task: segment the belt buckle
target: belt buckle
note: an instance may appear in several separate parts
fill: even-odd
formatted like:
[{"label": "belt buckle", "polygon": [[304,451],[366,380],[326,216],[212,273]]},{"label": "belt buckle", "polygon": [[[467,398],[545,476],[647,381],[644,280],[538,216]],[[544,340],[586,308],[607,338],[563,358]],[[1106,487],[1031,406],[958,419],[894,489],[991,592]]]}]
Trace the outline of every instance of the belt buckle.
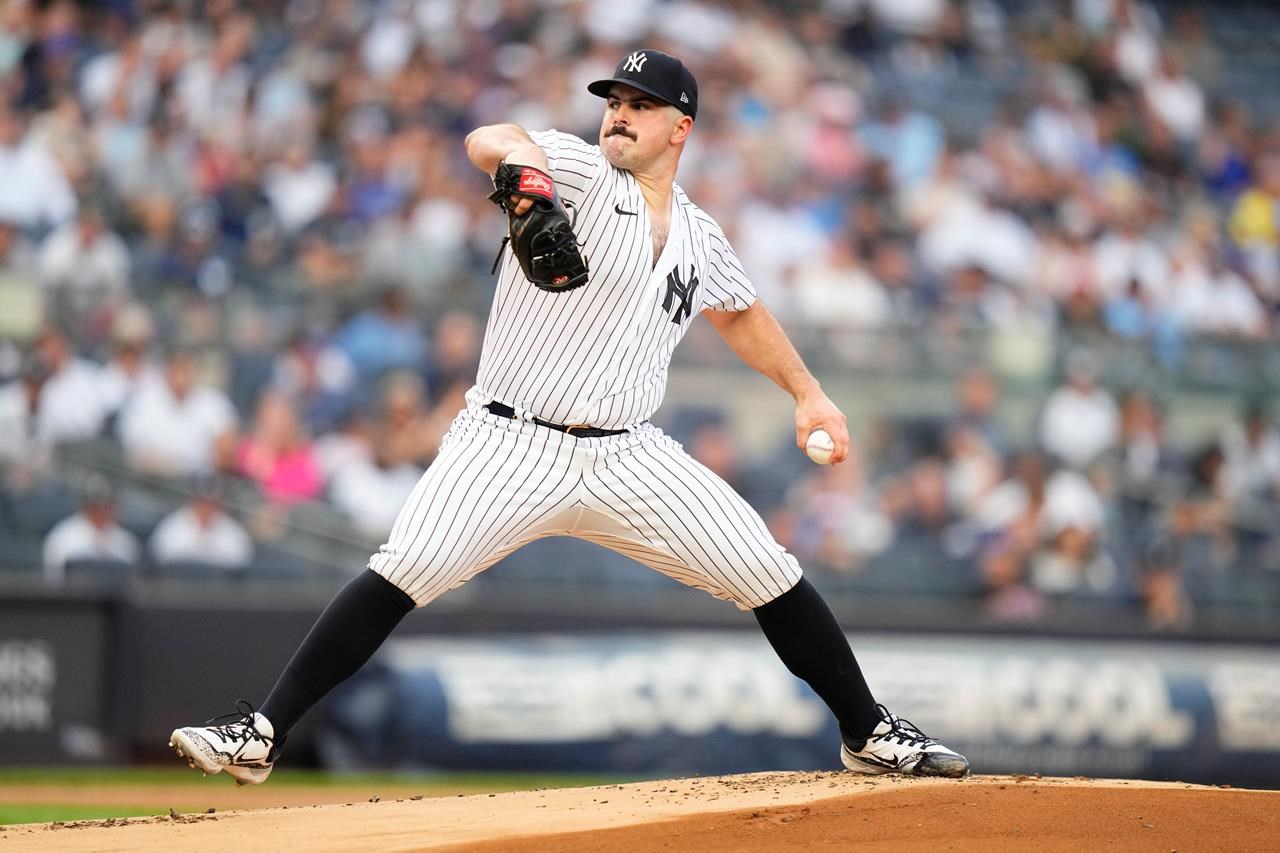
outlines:
[{"label": "belt buckle", "polygon": [[566,425],[565,430],[566,434],[573,435],[574,430],[581,429],[588,430],[593,428],[590,424],[580,423]]}]

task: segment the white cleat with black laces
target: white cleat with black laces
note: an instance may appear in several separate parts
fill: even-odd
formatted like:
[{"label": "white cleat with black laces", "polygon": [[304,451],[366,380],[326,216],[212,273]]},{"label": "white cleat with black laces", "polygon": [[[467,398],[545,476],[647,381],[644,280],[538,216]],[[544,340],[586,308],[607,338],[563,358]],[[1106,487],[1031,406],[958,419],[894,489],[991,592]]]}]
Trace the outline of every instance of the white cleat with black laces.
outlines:
[{"label": "white cleat with black laces", "polygon": [[864,742],[844,740],[841,749],[841,759],[844,766],[852,772],[869,775],[896,773],[912,775],[957,778],[965,776],[970,768],[966,758],[925,735],[912,723],[889,713],[884,706],[876,705],[883,718]]},{"label": "white cleat with black laces", "polygon": [[210,775],[225,771],[236,780],[238,785],[259,784],[265,781],[271,772],[278,752],[273,727],[266,717],[254,711],[250,704],[242,700],[237,703],[237,712],[210,720],[210,724],[234,718],[234,722],[200,727],[187,727],[174,730],[168,744],[181,757],[186,758],[190,766]]}]

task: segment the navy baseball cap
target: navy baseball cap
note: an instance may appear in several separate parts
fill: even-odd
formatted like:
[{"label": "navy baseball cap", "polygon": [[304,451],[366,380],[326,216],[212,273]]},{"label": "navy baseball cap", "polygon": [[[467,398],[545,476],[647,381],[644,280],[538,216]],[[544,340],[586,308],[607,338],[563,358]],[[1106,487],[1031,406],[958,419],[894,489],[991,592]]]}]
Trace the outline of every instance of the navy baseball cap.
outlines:
[{"label": "navy baseball cap", "polygon": [[651,49],[641,49],[631,53],[619,62],[612,78],[591,82],[587,88],[590,93],[607,99],[612,85],[616,83],[627,85],[646,93],[663,102],[674,106],[686,115],[696,119],[697,107],[697,84],[693,75],[680,60],[663,52]]}]

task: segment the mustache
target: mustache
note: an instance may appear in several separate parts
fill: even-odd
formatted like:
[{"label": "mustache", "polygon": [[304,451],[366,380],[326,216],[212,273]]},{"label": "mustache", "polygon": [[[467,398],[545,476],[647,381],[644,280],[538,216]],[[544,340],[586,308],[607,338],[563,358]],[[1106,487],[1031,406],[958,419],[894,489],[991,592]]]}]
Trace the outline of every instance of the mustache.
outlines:
[{"label": "mustache", "polygon": [[606,133],[606,138],[616,135],[622,135],[634,141],[636,140],[636,135],[620,125],[616,125]]}]

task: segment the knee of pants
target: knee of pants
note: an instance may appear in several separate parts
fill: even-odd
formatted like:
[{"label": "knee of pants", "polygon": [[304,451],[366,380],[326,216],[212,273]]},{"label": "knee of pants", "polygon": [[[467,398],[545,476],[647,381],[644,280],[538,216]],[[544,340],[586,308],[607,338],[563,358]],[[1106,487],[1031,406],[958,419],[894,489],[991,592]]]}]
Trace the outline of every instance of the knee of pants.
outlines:
[{"label": "knee of pants", "polygon": [[428,555],[419,560],[404,559],[404,555],[393,554],[385,545],[369,559],[368,568],[395,585],[413,599],[415,607],[421,607],[448,591],[462,585],[481,570],[483,566],[467,566],[435,559]]}]

